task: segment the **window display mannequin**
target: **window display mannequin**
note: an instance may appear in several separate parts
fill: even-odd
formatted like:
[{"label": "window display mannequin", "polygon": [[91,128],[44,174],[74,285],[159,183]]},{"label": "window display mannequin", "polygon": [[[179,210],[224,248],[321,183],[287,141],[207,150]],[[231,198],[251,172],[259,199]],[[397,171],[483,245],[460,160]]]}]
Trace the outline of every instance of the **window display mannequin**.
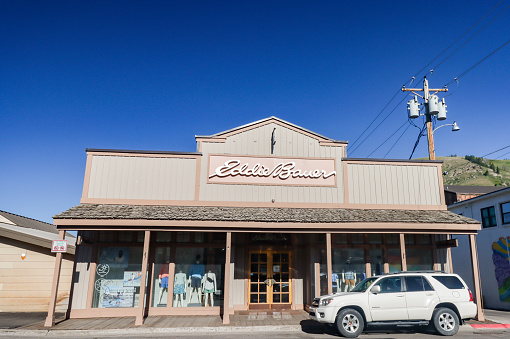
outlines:
[{"label": "window display mannequin", "polygon": [[160,270],[159,274],[160,284],[159,282],[160,290],[160,296],[158,304],[161,304],[162,298],[165,291],[168,293],[168,289],[169,269],[169,263],[164,263],[166,264],[162,264]]},{"label": "window display mannequin", "polygon": [[185,297],[186,274],[181,271],[183,270],[179,270],[179,272],[175,274],[174,283],[174,293],[176,300],[176,306],[174,307],[183,307],[183,295],[185,300]]},{"label": "window display mannequin", "polygon": [[342,275],[342,280],[345,284],[344,290],[345,292],[349,291],[353,288],[354,288],[356,280],[356,273],[354,267],[351,262],[349,258],[346,262]]},{"label": "window display mannequin", "polygon": [[191,288],[190,296],[189,297],[188,304],[191,302],[195,293],[197,294],[198,301],[196,302],[201,303],[202,295],[201,283],[203,275],[205,270],[204,265],[200,263],[201,256],[197,254],[196,258],[195,263],[191,265],[188,283]]},{"label": "window display mannequin", "polygon": [[215,291],[216,291],[216,275],[210,269],[204,276],[202,281],[203,291],[205,296],[204,297],[204,303],[207,308],[210,300],[210,303],[211,307],[214,306],[214,300],[213,296]]}]

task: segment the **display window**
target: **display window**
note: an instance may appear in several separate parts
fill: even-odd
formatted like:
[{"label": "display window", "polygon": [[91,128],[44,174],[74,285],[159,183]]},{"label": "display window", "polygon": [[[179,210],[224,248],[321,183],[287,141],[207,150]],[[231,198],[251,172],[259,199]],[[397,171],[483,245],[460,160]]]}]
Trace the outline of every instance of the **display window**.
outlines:
[{"label": "display window", "polygon": [[167,307],[168,301],[169,276],[169,272],[171,249],[170,247],[155,247],[154,265],[153,274],[152,299],[151,303],[152,307]]},{"label": "display window", "polygon": [[175,254],[175,273],[173,277],[173,307],[211,307],[223,305],[223,293],[224,284],[223,280],[224,274],[225,252],[223,248],[180,247],[177,247]]},{"label": "display window", "polygon": [[[332,279],[333,293],[351,291],[355,285],[366,278],[366,270],[364,249],[360,248],[334,248],[332,258]],[[360,241],[358,236],[356,240]]]},{"label": "display window", "polygon": [[432,270],[434,266],[433,259],[433,252],[431,235],[427,234],[419,234],[415,235],[411,234],[405,234],[406,250],[407,271]]},{"label": "display window", "polygon": [[[142,257],[143,247],[113,246],[99,246],[97,254],[97,261],[93,293],[92,308],[122,308],[137,307],[139,302],[140,287],[142,268]],[[106,234],[105,239],[109,239],[110,234]]]}]

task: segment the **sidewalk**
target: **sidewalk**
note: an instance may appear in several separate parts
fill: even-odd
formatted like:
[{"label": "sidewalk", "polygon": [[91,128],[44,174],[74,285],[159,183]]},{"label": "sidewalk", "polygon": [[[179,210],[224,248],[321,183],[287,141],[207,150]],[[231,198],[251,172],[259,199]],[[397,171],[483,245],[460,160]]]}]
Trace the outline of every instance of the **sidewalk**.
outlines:
[{"label": "sidewalk", "polygon": [[[107,336],[185,333],[206,333],[265,332],[280,332],[303,331],[309,333],[330,333],[332,329],[309,319],[307,313],[303,311],[294,311],[290,312],[262,312],[238,313],[230,317],[231,325],[223,325],[220,316],[158,316],[148,317],[143,325],[138,327],[134,325],[135,319],[131,317],[121,318],[99,318],[59,320],[55,326],[49,329],[44,327],[44,318],[16,328],[1,329],[6,321],[14,318],[8,314],[0,314],[0,336],[15,336],[19,337],[56,335],[61,336]],[[485,310],[487,322],[470,321],[460,328],[462,332],[472,332],[478,330],[489,331],[494,328],[501,329],[510,329],[510,311]]]}]

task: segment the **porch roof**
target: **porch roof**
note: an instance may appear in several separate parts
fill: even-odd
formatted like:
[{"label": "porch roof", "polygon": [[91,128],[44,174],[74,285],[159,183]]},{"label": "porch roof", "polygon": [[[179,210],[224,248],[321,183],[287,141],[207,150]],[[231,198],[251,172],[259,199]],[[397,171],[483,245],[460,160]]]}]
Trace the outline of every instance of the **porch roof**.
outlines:
[{"label": "porch roof", "polygon": [[193,206],[116,205],[105,204],[81,204],[55,216],[55,224],[59,225],[59,220],[65,219],[80,220],[86,219],[91,220],[156,220],[179,221],[200,221],[274,223],[294,223],[301,224],[318,223],[322,224],[333,223],[399,223],[422,224],[452,224],[472,226],[481,222],[444,210],[408,210],[386,209],[352,209],[330,208],[293,208],[241,207]]}]

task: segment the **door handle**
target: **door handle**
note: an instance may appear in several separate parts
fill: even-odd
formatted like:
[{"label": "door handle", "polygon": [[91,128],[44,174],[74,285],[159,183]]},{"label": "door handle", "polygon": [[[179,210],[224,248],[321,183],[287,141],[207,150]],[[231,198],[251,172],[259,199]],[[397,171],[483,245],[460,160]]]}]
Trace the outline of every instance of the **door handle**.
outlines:
[{"label": "door handle", "polygon": [[396,297],[400,298],[404,297],[404,295],[397,295]]},{"label": "door handle", "polygon": [[272,286],[277,282],[272,278],[269,278],[265,280],[264,283],[269,286],[271,287]]}]

